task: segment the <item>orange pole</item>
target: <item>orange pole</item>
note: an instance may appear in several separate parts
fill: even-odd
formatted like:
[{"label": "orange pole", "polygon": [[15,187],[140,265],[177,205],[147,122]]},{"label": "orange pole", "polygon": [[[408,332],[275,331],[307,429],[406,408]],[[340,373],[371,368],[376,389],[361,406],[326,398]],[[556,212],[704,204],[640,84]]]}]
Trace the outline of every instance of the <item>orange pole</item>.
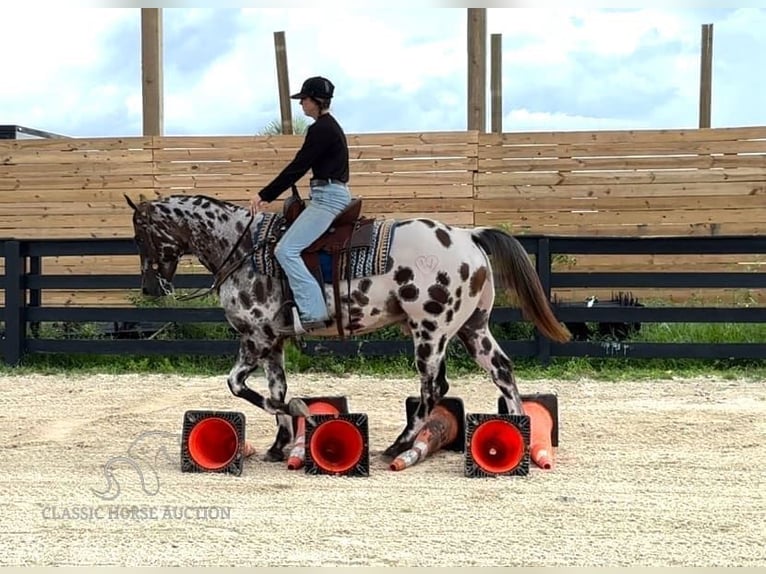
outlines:
[{"label": "orange pole", "polygon": [[429,415],[423,427],[416,437],[412,448],[398,455],[391,463],[389,469],[395,471],[400,471],[413,465],[435,452],[454,441],[457,436],[458,424],[454,414],[441,405],[437,405]]},{"label": "orange pole", "polygon": [[[296,431],[296,439],[288,457],[287,466],[288,470],[298,470],[304,466],[305,458],[305,418],[299,416]],[[308,407],[310,414],[331,414],[335,415],[339,414],[339,410],[331,404],[321,401],[311,403]]]},{"label": "orange pole", "polygon": [[553,425],[553,420],[551,414],[544,406],[537,402],[533,401],[524,401],[522,404],[526,415],[530,417],[530,457],[537,466],[547,470],[553,468],[553,449],[551,441],[551,433]]}]

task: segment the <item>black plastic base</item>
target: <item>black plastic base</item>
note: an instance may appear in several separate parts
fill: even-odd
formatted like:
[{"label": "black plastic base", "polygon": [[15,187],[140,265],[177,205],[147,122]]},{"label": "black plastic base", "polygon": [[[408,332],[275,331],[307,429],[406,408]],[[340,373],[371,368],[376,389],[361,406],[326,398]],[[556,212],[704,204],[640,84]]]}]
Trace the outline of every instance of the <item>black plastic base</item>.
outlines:
[{"label": "black plastic base", "polygon": [[[304,468],[306,474],[317,475],[326,475],[356,477],[368,477],[370,472],[368,417],[363,413],[343,413],[339,415],[312,415],[315,424],[307,424],[305,439],[305,457]],[[311,445],[312,438],[317,429],[324,423],[333,420],[344,420],[354,425],[361,434],[363,442],[362,451],[356,464],[346,471],[342,472],[329,471],[320,467],[312,458]]]},{"label": "black plastic base", "polygon": [[[183,424],[181,454],[181,471],[185,473],[226,473],[238,476],[242,474],[244,458],[242,452],[242,447],[245,443],[245,435],[246,419],[244,414],[240,412],[220,411],[189,410],[184,413]],[[237,434],[239,448],[232,461],[224,467],[212,470],[201,467],[194,461],[189,452],[188,444],[189,434],[196,425],[208,418],[219,418],[231,423]]]},{"label": "black plastic base", "polygon": [[[466,437],[464,463],[464,476],[471,478],[506,476],[524,476],[529,474],[530,462],[529,446],[530,442],[530,420],[528,416],[524,415],[496,414],[479,414],[471,413],[466,416]],[[522,458],[515,467],[504,472],[491,472],[481,467],[471,453],[471,445],[473,436],[476,430],[485,423],[494,420],[502,420],[515,426],[521,434],[524,442],[524,452]]]}]

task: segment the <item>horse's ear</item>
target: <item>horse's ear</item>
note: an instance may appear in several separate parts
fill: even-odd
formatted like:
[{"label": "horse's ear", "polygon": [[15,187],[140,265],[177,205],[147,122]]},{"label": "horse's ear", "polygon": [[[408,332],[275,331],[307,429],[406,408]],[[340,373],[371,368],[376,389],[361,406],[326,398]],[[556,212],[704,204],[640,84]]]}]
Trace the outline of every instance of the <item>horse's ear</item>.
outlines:
[{"label": "horse's ear", "polygon": [[124,194],[124,196],[128,204],[134,211],[138,211],[138,209],[134,202],[131,199],[127,194]]}]

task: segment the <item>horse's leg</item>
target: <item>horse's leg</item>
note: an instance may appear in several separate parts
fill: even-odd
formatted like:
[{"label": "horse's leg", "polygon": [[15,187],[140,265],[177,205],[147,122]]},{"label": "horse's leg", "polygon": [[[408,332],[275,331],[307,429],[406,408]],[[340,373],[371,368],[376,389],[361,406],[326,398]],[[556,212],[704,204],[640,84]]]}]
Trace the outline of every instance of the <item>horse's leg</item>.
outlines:
[{"label": "horse's leg", "polygon": [[494,383],[500,391],[510,414],[523,414],[521,400],[515,379],[511,360],[504,352],[493,336],[489,328],[489,318],[494,298],[494,289],[491,283],[487,283],[483,290],[477,306],[470,317],[461,327],[457,334],[469,354],[476,362],[480,366],[489,373]]},{"label": "horse's leg", "polygon": [[[271,400],[283,404],[287,390],[286,377],[284,369],[284,362],[283,343],[281,341],[270,349],[269,353],[263,357],[262,362],[270,393]],[[284,414],[276,414],[277,433],[273,444],[264,455],[264,460],[277,462],[285,459],[284,449],[293,440],[292,423],[292,417]]]},{"label": "horse's leg", "polygon": [[446,378],[446,365],[445,358],[447,344],[451,336],[446,333],[435,333],[437,322],[430,320],[425,320],[419,324],[415,323],[410,324],[414,342],[416,355],[416,366],[419,373],[421,382],[420,393],[420,402],[415,412],[403,431],[397,438],[383,453],[383,458],[390,459],[411,447],[417,434],[422,427],[426,419],[434,407],[448,391],[449,384]]},{"label": "horse's leg", "polygon": [[[276,415],[278,426],[277,435],[274,443],[263,457],[266,461],[282,460],[284,456],[282,450],[292,438],[291,416],[304,416],[308,414],[308,409],[303,401],[295,399],[286,404],[284,400],[286,392],[286,386],[282,355],[283,350],[281,341],[270,347],[259,341],[260,346],[250,337],[243,337],[241,341],[237,361],[228,374],[227,382],[232,394],[247,401],[268,413]],[[260,363],[263,363],[270,389],[270,398],[265,397],[247,386],[246,382],[251,373],[257,368]]]}]

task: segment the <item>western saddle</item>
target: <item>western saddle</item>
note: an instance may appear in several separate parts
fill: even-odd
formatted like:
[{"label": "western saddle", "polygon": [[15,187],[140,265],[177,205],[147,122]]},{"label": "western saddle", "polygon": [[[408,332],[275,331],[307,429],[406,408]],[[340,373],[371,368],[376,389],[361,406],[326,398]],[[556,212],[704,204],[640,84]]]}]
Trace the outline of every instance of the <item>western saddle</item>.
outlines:
[{"label": "western saddle", "polygon": [[[362,198],[354,197],[351,202],[333,221],[328,229],[310,245],[302,251],[302,259],[311,273],[322,286],[328,278],[323,277],[320,257],[323,252],[330,256],[332,273],[331,281],[333,286],[335,318],[339,336],[344,339],[341,309],[340,282],[345,278],[350,293],[351,270],[350,257],[353,249],[371,247],[373,240],[373,227],[374,219],[362,216]],[[283,204],[283,217],[282,234],[292,225],[306,206],[295,185],[292,185],[292,193]],[[287,299],[291,299],[293,295],[287,280],[283,277],[282,286]],[[350,320],[349,331],[353,331],[353,325]],[[349,295],[347,302],[350,309],[351,299]],[[287,312],[285,317],[292,318],[291,313]],[[345,277],[340,276],[345,268]]]}]

